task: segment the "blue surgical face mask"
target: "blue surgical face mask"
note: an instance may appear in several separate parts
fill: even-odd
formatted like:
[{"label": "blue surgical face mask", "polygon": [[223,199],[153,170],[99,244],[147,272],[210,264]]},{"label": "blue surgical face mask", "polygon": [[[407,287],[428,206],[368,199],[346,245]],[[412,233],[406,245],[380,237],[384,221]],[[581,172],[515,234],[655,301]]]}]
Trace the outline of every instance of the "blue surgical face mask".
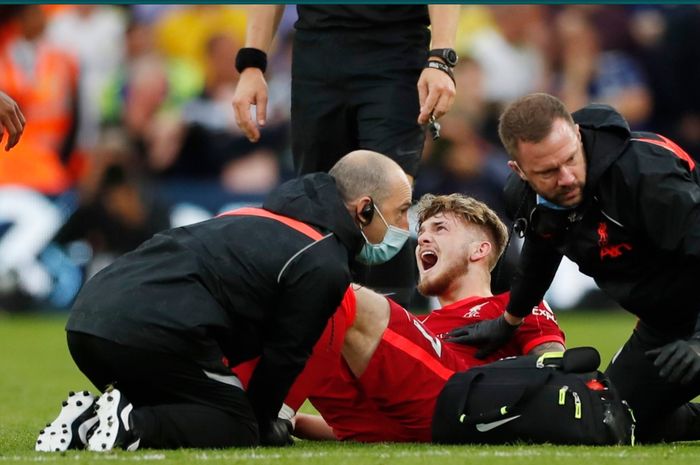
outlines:
[{"label": "blue surgical face mask", "polygon": [[537,194],[536,198],[537,204],[537,205],[541,205],[550,209],[557,210],[571,210],[577,207],[574,206],[568,207],[561,206],[549,201]]},{"label": "blue surgical face mask", "polygon": [[376,265],[384,263],[395,257],[403,247],[410,236],[410,232],[388,224],[381,213],[378,207],[374,207],[379,216],[387,227],[387,230],[381,242],[377,244],[371,244],[362,231],[365,243],[356,258],[359,262],[368,265]]}]

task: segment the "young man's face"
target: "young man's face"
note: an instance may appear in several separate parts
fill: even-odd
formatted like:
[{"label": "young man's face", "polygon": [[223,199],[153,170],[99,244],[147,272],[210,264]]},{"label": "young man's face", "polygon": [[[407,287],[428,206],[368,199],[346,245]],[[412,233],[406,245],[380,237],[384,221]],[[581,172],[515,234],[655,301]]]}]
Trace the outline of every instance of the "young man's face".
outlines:
[{"label": "young man's face", "polygon": [[542,197],[555,204],[564,207],[572,207],[578,205],[583,199],[583,191],[586,179],[586,162],[583,151],[578,125],[572,126],[563,119],[557,119],[553,124],[551,132],[541,141],[536,143],[520,141],[518,145],[518,152],[515,161],[510,161],[508,165]]},{"label": "young man's face", "polygon": [[429,296],[438,296],[448,290],[455,279],[467,273],[471,248],[475,241],[476,227],[468,224],[451,213],[440,213],[427,219],[420,225],[418,233],[418,245],[416,249],[416,256],[419,272],[419,280],[418,289],[421,294]]}]

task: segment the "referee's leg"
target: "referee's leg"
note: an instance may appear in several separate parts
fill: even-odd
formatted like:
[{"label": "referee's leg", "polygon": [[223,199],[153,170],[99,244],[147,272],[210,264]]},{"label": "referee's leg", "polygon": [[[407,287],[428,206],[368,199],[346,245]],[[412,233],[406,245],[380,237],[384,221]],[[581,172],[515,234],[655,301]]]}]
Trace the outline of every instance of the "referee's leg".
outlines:
[{"label": "referee's leg", "polygon": [[67,336],[70,352],[79,368],[99,390],[103,391],[111,383],[135,406],[130,416],[134,431],[141,440],[140,447],[169,449],[182,448],[220,448],[238,446],[256,446],[259,442],[257,423],[251,406],[244,391],[236,384],[236,378],[222,365],[218,368],[215,361],[205,368],[195,362],[169,355],[125,346],[95,336],[69,331]]},{"label": "referee's leg", "polygon": [[313,172],[327,172],[342,156],[357,148],[357,127],[354,110],[348,106],[347,93],[345,82],[347,78],[343,73],[344,67],[336,62],[342,62],[343,58],[334,35],[316,31],[297,31],[294,39],[292,73],[291,118],[291,133],[294,168],[298,176]]},{"label": "referee's leg", "polygon": [[[424,129],[416,122],[419,111],[417,82],[426,58],[430,32],[418,30],[404,31],[382,31],[378,37],[367,31],[338,31],[334,32],[298,31],[295,36],[292,84],[292,138],[295,169],[299,175],[315,171],[328,171],[340,157],[352,150],[367,149],[384,154],[395,160],[412,179],[416,176],[424,144]],[[404,306],[409,306],[417,281],[417,269],[414,255],[415,239],[404,246],[397,256],[385,264],[368,267],[357,265],[355,280],[391,297]]]},{"label": "referee's leg", "polygon": [[[358,113],[359,135],[359,146],[388,156],[398,163],[406,173],[413,178],[417,175],[425,139],[424,130],[416,121],[419,110],[416,86],[419,70],[410,70],[405,77],[386,76],[378,77],[375,82],[366,83],[366,89],[357,97],[360,101]],[[415,254],[416,240],[411,237],[397,255],[388,262],[379,266],[357,267],[357,281],[387,295],[403,306],[409,308],[414,294],[418,276]],[[386,83],[380,86],[381,80]]]}]

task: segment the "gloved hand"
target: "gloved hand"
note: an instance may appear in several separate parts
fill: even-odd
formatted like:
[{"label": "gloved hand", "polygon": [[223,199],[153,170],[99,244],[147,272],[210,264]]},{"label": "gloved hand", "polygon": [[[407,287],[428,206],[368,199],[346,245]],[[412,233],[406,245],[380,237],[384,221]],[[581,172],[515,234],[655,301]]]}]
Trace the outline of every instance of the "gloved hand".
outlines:
[{"label": "gloved hand", "polygon": [[264,428],[260,427],[260,443],[262,446],[281,447],[290,446],[294,444],[294,440],[292,439],[293,427],[291,421],[284,419],[278,418],[268,423]]},{"label": "gloved hand", "polygon": [[647,357],[654,360],[653,365],[660,368],[659,374],[662,378],[666,378],[670,382],[675,383],[688,384],[700,374],[700,335],[694,335],[690,340],[678,340],[665,345],[659,348],[644,352]]},{"label": "gloved hand", "polygon": [[495,319],[489,320],[484,320],[477,323],[452,330],[447,335],[447,341],[463,344],[480,346],[480,350],[476,352],[476,357],[480,359],[485,358],[509,341],[520,325],[512,325],[506,321],[503,315]]}]

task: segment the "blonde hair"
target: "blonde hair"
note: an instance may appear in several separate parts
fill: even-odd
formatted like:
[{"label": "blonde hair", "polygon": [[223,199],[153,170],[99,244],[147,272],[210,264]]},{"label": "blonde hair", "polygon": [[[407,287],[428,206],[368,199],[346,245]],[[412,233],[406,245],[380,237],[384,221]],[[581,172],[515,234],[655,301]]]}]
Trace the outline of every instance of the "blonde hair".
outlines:
[{"label": "blonde hair", "polygon": [[437,195],[427,194],[421,197],[417,205],[418,222],[419,226],[428,219],[440,213],[450,213],[461,219],[467,223],[477,225],[483,229],[492,243],[494,252],[489,261],[490,269],[494,268],[506,245],[508,236],[508,229],[495,212],[484,203],[465,195],[455,193],[448,195]]}]

